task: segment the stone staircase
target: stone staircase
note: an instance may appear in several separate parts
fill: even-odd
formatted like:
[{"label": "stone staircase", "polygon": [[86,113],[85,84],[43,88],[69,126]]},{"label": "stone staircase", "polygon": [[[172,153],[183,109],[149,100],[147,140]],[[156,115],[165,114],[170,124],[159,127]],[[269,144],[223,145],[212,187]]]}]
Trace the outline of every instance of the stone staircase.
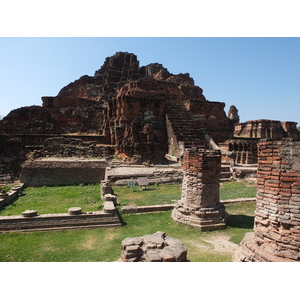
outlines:
[{"label": "stone staircase", "polygon": [[195,147],[206,148],[208,144],[204,136],[203,130],[201,130],[193,120],[189,112],[185,111],[180,104],[169,104],[167,107],[167,118],[171,126],[173,132],[178,142],[183,142],[185,148]]},{"label": "stone staircase", "polygon": [[226,181],[230,181],[232,178],[232,173],[230,167],[230,165],[228,164],[222,164],[221,169],[220,181],[222,182]]}]

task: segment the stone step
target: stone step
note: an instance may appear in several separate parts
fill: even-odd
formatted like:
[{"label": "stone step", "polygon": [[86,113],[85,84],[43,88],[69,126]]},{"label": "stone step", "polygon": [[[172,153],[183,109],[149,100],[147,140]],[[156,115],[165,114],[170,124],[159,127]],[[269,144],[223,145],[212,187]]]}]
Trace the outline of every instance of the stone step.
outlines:
[{"label": "stone step", "polygon": [[231,173],[230,167],[225,166],[227,167],[223,166],[221,166],[221,172],[230,172]]},{"label": "stone step", "polygon": [[232,174],[231,172],[222,172],[221,170],[220,178],[231,178]]}]

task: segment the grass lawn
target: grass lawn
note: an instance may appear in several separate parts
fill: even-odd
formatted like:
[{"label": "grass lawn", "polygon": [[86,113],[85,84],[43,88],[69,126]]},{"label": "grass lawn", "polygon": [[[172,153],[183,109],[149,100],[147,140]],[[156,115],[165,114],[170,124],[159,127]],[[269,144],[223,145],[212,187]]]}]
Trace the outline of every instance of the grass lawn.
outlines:
[{"label": "grass lawn", "polygon": [[188,259],[193,262],[202,261],[207,262],[230,261],[233,253],[227,252],[213,251],[213,242],[216,238],[220,238],[239,244],[244,237],[245,233],[253,230],[253,225],[255,202],[247,203],[243,203],[226,205],[228,214],[231,214],[227,229],[210,232],[201,232],[194,228],[177,223],[171,219],[171,212],[169,212],[129,215],[122,216],[125,226],[118,228],[104,228],[88,230],[69,230],[50,232],[43,232],[27,233],[17,232],[0,234],[0,261],[5,262],[13,261],[16,262],[26,261],[31,262],[48,262],[52,261],[59,262],[77,261],[77,262],[100,261],[116,261],[120,256],[120,251],[121,241],[127,237],[132,237],[155,233],[157,231],[164,231],[170,237],[178,238],[188,249]]},{"label": "grass lawn", "polygon": [[242,198],[249,198],[256,197],[257,188],[255,183],[251,183],[245,180],[241,180],[243,181],[238,181],[224,182],[220,184],[220,199],[223,200],[233,199]]},{"label": "grass lawn", "polygon": [[[125,226],[117,228],[103,228],[87,230],[67,230],[51,232],[36,232],[32,233],[16,232],[0,234],[0,262],[7,262],[11,261],[16,262],[26,261],[31,262],[60,262],[75,261],[79,262],[96,261],[116,261],[120,256],[121,241],[127,237],[132,237],[155,233],[157,231],[164,231],[170,237],[178,238],[188,249],[188,257],[191,262],[204,261],[208,262],[231,261],[232,251],[215,251],[215,241],[220,240],[239,244],[246,233],[253,230],[255,202],[226,204],[226,211],[231,215],[226,229],[209,232],[202,232],[192,227],[176,223],[171,217],[171,212],[126,215],[122,216]],[[46,213],[67,212],[68,207],[79,206],[85,211],[98,210],[102,208],[102,202],[100,198],[100,185],[85,185],[81,186],[29,188],[25,189],[25,195],[21,197],[13,204],[2,210],[0,215],[11,215],[18,214],[27,209],[36,209],[39,214]],[[172,200],[178,200],[181,196],[181,184],[167,185],[150,186],[148,191],[140,191],[136,186],[131,192],[129,187],[114,187],[114,191],[121,205],[135,204],[140,205],[150,205],[172,203]],[[256,190],[255,186],[244,182],[228,182],[221,185],[221,194],[223,199],[242,197],[255,197]]]},{"label": "grass lawn", "polygon": [[[92,184],[88,185],[67,186],[53,187],[29,187],[24,190],[24,195],[12,204],[0,210],[0,216],[21,215],[24,210],[37,210],[38,214],[59,213],[67,212],[68,208],[73,207],[81,207],[84,212],[91,211],[102,210],[103,206],[103,201],[100,196],[100,184]],[[150,185],[147,190],[140,190],[138,186],[131,188],[127,186],[117,186],[113,187],[114,192],[121,206],[130,205],[144,206],[146,205],[173,204],[175,200],[181,199],[181,184],[167,184],[165,185]],[[239,182],[226,182],[221,184],[220,189],[220,199],[222,200],[246,197],[255,197],[256,193],[256,185],[245,181]]]},{"label": "grass lawn", "polygon": [[145,190],[141,190],[137,185],[131,188],[127,186],[114,186],[113,189],[114,193],[117,197],[118,201],[121,206],[132,205],[142,206],[149,205],[157,205],[170,204],[174,203],[174,200],[179,200],[181,197],[181,184],[164,184],[162,185],[151,185]]},{"label": "grass lawn", "polygon": [[[117,186],[113,187],[114,192],[116,195],[121,206],[130,205],[135,205],[139,206],[150,205],[166,204],[170,204],[174,203],[174,200],[179,200],[181,197],[181,184],[169,184],[167,185],[150,185],[147,190],[141,191],[138,186],[134,186],[132,190],[127,186]],[[241,198],[256,197],[256,185],[245,180],[238,182],[234,181],[221,183],[220,188],[220,200],[225,200],[232,199]]]},{"label": "grass lawn", "polygon": [[24,194],[20,197],[12,204],[0,210],[0,216],[21,215],[24,210],[37,210],[38,214],[59,213],[66,213],[70,207],[81,207],[84,212],[102,210],[103,204],[100,194],[100,184],[91,184],[89,185],[68,186],[52,187],[29,187],[24,190]]}]

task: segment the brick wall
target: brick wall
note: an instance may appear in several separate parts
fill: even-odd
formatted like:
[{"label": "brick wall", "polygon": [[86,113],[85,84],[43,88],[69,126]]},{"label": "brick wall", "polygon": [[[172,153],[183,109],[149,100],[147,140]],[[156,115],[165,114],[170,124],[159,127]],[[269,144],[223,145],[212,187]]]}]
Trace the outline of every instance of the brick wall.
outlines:
[{"label": "brick wall", "polygon": [[258,144],[258,161],[257,184],[258,189],[257,196],[257,205],[255,215],[255,235],[254,239],[255,243],[262,251],[283,259],[300,260],[300,142],[294,142],[291,140],[288,139],[279,141],[263,141]]},{"label": "brick wall", "polygon": [[104,160],[90,159],[56,159],[28,161],[24,166],[19,180],[27,186],[54,186],[83,184],[98,183],[102,180],[104,180],[105,174],[106,163]]},{"label": "brick wall", "polygon": [[39,215],[31,217],[25,217],[21,215],[0,217],[0,232],[21,230],[19,231],[49,231],[67,229],[79,229],[121,226],[121,222],[119,217],[114,208],[114,211],[107,212],[105,211],[97,211],[86,213],[82,213],[78,215],[70,215],[67,213],[51,214],[47,214]]}]

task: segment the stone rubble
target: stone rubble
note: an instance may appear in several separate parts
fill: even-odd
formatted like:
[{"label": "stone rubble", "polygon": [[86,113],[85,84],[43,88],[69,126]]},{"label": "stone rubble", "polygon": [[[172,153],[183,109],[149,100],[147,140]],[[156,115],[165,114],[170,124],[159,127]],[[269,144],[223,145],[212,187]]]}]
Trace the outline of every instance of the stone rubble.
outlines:
[{"label": "stone rubble", "polygon": [[158,231],[151,235],[147,235],[139,237],[129,238],[124,239],[121,244],[121,256],[120,261],[125,262],[187,262],[187,250],[185,246],[177,239],[170,237],[166,236],[165,232]]}]

